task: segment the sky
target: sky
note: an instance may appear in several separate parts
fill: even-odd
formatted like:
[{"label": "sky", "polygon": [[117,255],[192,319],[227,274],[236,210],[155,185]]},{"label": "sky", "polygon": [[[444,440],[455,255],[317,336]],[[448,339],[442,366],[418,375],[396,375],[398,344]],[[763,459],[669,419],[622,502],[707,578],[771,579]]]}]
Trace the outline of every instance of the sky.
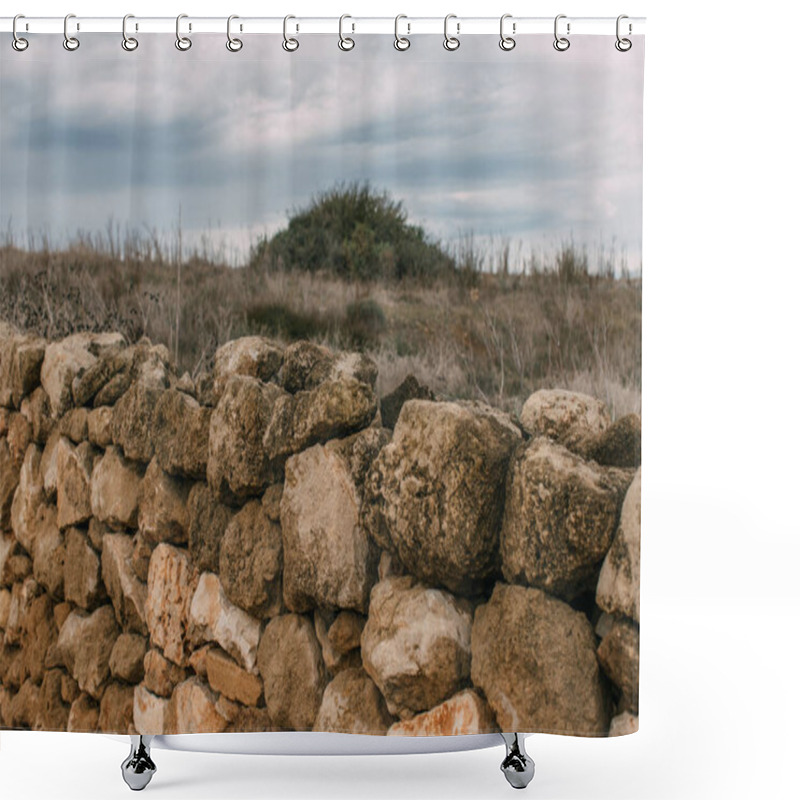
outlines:
[{"label": "sky", "polygon": [[0,47],[0,224],[22,240],[24,234],[47,232],[53,242],[115,226],[172,235],[179,225],[189,248],[204,239],[223,247],[231,260],[243,258],[256,238],[285,226],[291,213],[336,184],[362,180],[402,201],[410,220],[449,246],[470,235],[483,247],[507,241],[515,254],[541,256],[568,239],[593,251],[615,248],[636,270],[641,258],[642,114],[643,45],[621,55],[606,36],[575,36],[567,53],[556,53],[548,36],[520,36],[513,52],[501,52],[496,36],[469,36],[455,53],[444,50],[440,36],[418,36],[407,52],[396,52],[390,36],[362,35],[351,52],[340,52],[335,35],[305,35],[296,53],[285,53],[275,35],[246,35],[241,53],[228,53],[224,35],[197,35],[189,52],[178,52],[172,34],[143,35],[135,53],[124,52],[118,34],[85,34],[78,52],[65,52],[59,35],[37,35],[25,53]]}]

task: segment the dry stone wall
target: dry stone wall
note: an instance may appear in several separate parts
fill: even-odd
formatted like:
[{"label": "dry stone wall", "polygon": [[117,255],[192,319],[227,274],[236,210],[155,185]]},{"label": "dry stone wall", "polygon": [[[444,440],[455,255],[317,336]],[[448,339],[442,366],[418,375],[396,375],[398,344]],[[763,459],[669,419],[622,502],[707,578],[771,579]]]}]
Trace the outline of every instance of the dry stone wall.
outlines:
[{"label": "dry stone wall", "polygon": [[77,334],[53,343],[0,326],[0,727],[129,733],[309,730],[398,735],[443,735],[498,731],[545,731],[600,736],[635,731],[638,717],[640,475],[640,424],[637,416],[613,422],[601,401],[565,391],[538,391],[527,400],[518,420],[482,404],[440,401],[411,376],[386,398],[375,396],[376,366],[368,357],[301,342],[285,347],[257,336],[230,341],[217,352],[213,372],[195,379],[175,374],[167,349],[144,340],[130,346],[119,334]]}]

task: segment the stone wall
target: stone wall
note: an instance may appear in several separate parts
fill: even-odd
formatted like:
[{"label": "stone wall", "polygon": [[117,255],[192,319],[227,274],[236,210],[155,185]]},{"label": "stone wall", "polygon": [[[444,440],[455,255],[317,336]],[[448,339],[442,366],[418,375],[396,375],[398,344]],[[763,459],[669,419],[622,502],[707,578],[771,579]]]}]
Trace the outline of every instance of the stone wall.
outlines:
[{"label": "stone wall", "polygon": [[20,334],[0,324],[0,727],[132,733],[304,730],[427,735],[508,731],[543,731],[603,736],[636,730],[638,713],[640,422],[635,416],[612,422],[603,404],[584,395],[544,390],[529,397],[518,420],[482,404],[440,401],[411,378],[380,401],[375,394],[376,367],[369,358],[301,342],[285,348],[261,337],[232,340],[216,353],[214,371],[195,380],[175,374],[166,348],[143,341],[129,346],[119,334],[78,334],[54,343]]}]

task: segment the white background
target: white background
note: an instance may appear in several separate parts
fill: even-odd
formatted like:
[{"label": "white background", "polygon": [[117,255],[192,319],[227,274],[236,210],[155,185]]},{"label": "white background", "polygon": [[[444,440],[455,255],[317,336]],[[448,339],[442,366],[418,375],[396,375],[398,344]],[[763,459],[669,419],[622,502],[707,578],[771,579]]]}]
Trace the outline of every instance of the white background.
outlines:
[{"label": "white background", "polygon": [[[458,15],[615,16],[620,13],[648,16],[645,101],[644,360],[644,463],[641,677],[641,731],[618,741],[536,736],[528,741],[538,769],[527,795],[539,798],[796,798],[800,792],[795,771],[800,711],[797,650],[800,609],[798,491],[798,323],[798,143],[796,41],[800,20],[797,3],[608,2],[518,3],[410,1],[404,5],[348,0],[347,6],[301,0],[276,5],[238,0],[235,9],[219,2],[84,1],[78,5],[29,0],[2,13],[173,16],[181,12],[210,16],[239,15]],[[499,772],[500,748],[474,753],[408,757],[288,758],[155,753],[159,771],[146,793],[155,798],[304,797],[388,798],[509,797],[511,791]],[[127,747],[102,736],[3,732],[0,753],[0,798],[105,798],[129,796],[118,771]]]}]

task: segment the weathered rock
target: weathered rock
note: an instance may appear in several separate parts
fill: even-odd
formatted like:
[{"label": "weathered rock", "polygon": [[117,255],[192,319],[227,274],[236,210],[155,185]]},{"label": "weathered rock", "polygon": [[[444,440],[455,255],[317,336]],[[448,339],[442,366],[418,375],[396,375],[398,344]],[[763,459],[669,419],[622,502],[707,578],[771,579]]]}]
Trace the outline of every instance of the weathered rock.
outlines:
[{"label": "weathered rock", "polygon": [[132,538],[125,534],[106,534],[103,539],[102,558],[102,571],[103,581],[113,606],[117,620],[123,630],[146,635],[148,631],[146,606],[147,586],[136,577],[133,571],[132,562],[134,544]]},{"label": "weathered rock", "polygon": [[638,720],[638,716],[634,715],[626,711],[614,717],[611,721],[609,728],[608,737],[614,737],[632,734],[637,732],[639,728]]},{"label": "weathered rock", "polygon": [[58,633],[53,618],[53,605],[51,599],[45,594],[35,597],[27,608],[21,620],[22,633],[21,637],[22,651],[22,665],[25,675],[38,684],[42,680],[46,663],[46,655],[51,646],[56,642]]},{"label": "weathered rock", "polygon": [[320,707],[313,727],[313,731],[375,735],[384,735],[393,721],[379,689],[363,669],[347,669],[337,674],[325,689]]},{"label": "weathered rock", "polygon": [[266,383],[277,373],[281,366],[283,355],[282,351],[278,345],[263,337],[249,336],[227,342],[216,351],[213,372],[214,386],[213,390],[215,398],[220,398],[230,377],[234,375],[248,376]]},{"label": "weathered rock", "polygon": [[261,502],[255,499],[247,503],[230,521],[221,543],[219,553],[219,576],[226,595],[232,602],[259,618],[270,617],[280,613],[282,604],[281,571],[283,563],[281,527],[269,519]]},{"label": "weathered rock", "polygon": [[628,472],[599,466],[592,462],[585,462],[562,446],[542,437],[531,441],[517,451],[510,466],[505,511],[501,536],[501,549],[504,576],[507,581],[541,588],[551,594],[570,599],[592,583],[613,538],[621,502],[631,476]]},{"label": "weathered rock", "polygon": [[119,448],[111,446],[107,449],[101,459],[97,461],[92,472],[90,497],[92,514],[100,521],[116,529],[134,528],[137,526],[142,489],[142,469],[140,465],[125,458]]},{"label": "weathered rock", "polygon": [[19,474],[19,482],[14,495],[11,510],[11,525],[17,540],[29,553],[32,549],[32,543],[35,519],[40,506],[44,500],[44,493],[40,473],[41,449],[36,445],[32,443],[28,446]]},{"label": "weathered rock", "polygon": [[138,532],[133,536],[133,552],[131,558],[131,563],[134,574],[142,582],[147,583],[149,570],[150,561],[154,547],[153,543],[146,539]]},{"label": "weathered rock", "polygon": [[610,613],[619,614],[630,617],[638,622],[640,613],[640,547],[641,525],[641,468],[637,473],[627,492],[622,508],[619,527],[601,569],[597,587],[596,603],[599,607]]},{"label": "weathered rock", "polygon": [[276,731],[280,730],[272,721],[266,708],[251,708],[245,707],[241,708],[235,719],[231,722],[226,730],[228,732],[257,733]]},{"label": "weathered rock", "polygon": [[206,684],[195,676],[188,679],[176,687],[168,706],[165,722],[165,732],[187,734],[195,733],[216,733],[224,731],[228,723],[215,708],[216,699]]},{"label": "weathered rock", "polygon": [[14,464],[5,436],[0,441],[0,532],[11,529],[11,509],[15,491],[19,483],[20,469]]},{"label": "weathered rock", "polygon": [[139,735],[163,735],[165,727],[165,720],[169,703],[168,699],[156,695],[147,690],[143,684],[139,684],[134,688],[133,709],[133,725]]},{"label": "weathered rock", "polygon": [[366,623],[366,618],[351,611],[343,611],[336,615],[327,632],[328,638],[333,648],[339,652],[345,653],[360,647],[361,634]]},{"label": "weathered rock", "polygon": [[576,735],[605,735],[609,719],[607,699],[604,694],[595,652],[594,634],[586,616],[540,590],[498,583],[488,603],[476,608],[472,636],[472,683],[483,692],[494,711],[501,730],[507,732],[527,730]]},{"label": "weathered rock", "polygon": [[16,695],[12,698],[6,721],[8,726],[12,728],[33,728],[38,711],[39,701],[39,687],[32,680],[28,679],[22,685]]},{"label": "weathered rock", "polygon": [[139,531],[143,537],[152,543],[167,542],[184,545],[187,541],[188,521],[188,497],[191,486],[187,481],[170,475],[162,469],[159,462],[155,459],[150,462],[141,485],[141,495],[139,513]]},{"label": "weathered rock", "polygon": [[139,635],[128,633],[123,633],[116,640],[110,656],[109,665],[112,676],[128,683],[139,683],[144,677],[144,659],[147,649],[147,639]]},{"label": "weathered rock", "polygon": [[639,416],[635,414],[630,414],[620,418],[600,433],[587,438],[577,450],[588,459],[592,459],[603,465],[619,467],[638,467],[641,463],[641,421]]},{"label": "weathered rock", "polygon": [[81,690],[87,692],[96,699],[101,698],[103,688],[110,674],[109,661],[112,649],[120,632],[111,606],[106,605],[89,614],[81,610],[74,610],[65,621],[58,636],[58,650],[64,664],[78,683]]},{"label": "weathered rock", "polygon": [[639,629],[637,624],[623,618],[617,618],[610,631],[602,640],[597,650],[597,659],[603,671],[621,692],[618,708],[638,715],[639,673]]},{"label": "weathered rock", "polygon": [[73,400],[76,406],[89,405],[95,396],[117,375],[123,370],[129,367],[131,362],[131,354],[129,350],[111,350],[106,352],[84,371],[72,380],[72,392]]},{"label": "weathered rock", "polygon": [[389,728],[387,735],[428,736],[486,734],[498,731],[498,727],[491,709],[486,701],[472,689],[465,689],[432,709],[409,719],[397,722]]},{"label": "weathered rock", "polygon": [[93,403],[94,407],[112,407],[121,399],[131,386],[133,379],[133,370],[129,368],[121,371],[111,378],[98,392],[95,396]]},{"label": "weathered rock", "polygon": [[32,547],[30,552],[33,560],[33,576],[50,594],[54,599],[63,599],[64,593],[65,549],[63,536],[58,527],[56,509],[52,506],[42,504],[39,508],[32,527]]},{"label": "weathered rock", "polygon": [[28,555],[20,551],[19,546],[14,553],[7,557],[3,572],[0,576],[0,582],[10,586],[14,584],[25,580],[32,575],[32,561]]},{"label": "weathered rock", "polygon": [[[11,591],[8,589],[0,589],[0,630],[4,630],[7,626],[11,600]],[[2,555],[0,550],[0,565],[2,561]],[[2,544],[0,541],[0,548],[2,548]]]},{"label": "weathered rock", "polygon": [[237,663],[221,650],[214,648],[208,652],[205,663],[207,680],[211,688],[228,698],[243,704],[253,706],[257,705],[263,689],[262,681],[257,677],[241,668]]},{"label": "weathered rock", "polygon": [[39,459],[39,479],[45,499],[49,502],[56,502],[57,497],[58,465],[58,452],[61,435],[56,431],[49,436]]},{"label": "weathered rock", "polygon": [[155,407],[164,390],[148,385],[143,381],[136,381],[114,405],[112,421],[112,434],[113,442],[122,448],[125,457],[136,461],[149,462],[153,456],[152,424]]},{"label": "weathered rock", "polygon": [[380,400],[381,423],[387,428],[394,429],[403,406],[409,399],[431,400],[435,399],[433,392],[426,386],[418,381],[414,375],[409,374],[397,387]]},{"label": "weathered rock", "polygon": [[6,439],[14,465],[18,468],[22,465],[24,457],[29,445],[33,440],[32,429],[30,424],[23,414],[14,412],[10,415],[9,428],[6,435]]},{"label": "weathered rock", "polygon": [[109,406],[102,406],[89,411],[87,418],[87,430],[88,440],[97,447],[102,449],[111,446],[113,439],[112,430],[113,408]]},{"label": "weathered rock", "polygon": [[78,698],[81,693],[76,680],[65,671],[60,671],[61,679],[61,687],[60,691],[62,700],[70,705]]},{"label": "weathered rock", "polygon": [[[29,615],[32,604],[41,593],[42,589],[32,577],[26,577],[13,583],[11,590],[11,596],[6,624],[4,641],[6,645],[17,645],[21,643],[24,635],[24,624]],[[5,570],[8,571],[8,564]]]},{"label": "weathered rock", "polygon": [[317,609],[314,612],[314,629],[321,647],[324,665],[329,674],[333,676],[346,669],[361,668],[360,639],[356,644],[355,648],[349,648],[345,650],[341,650],[334,646],[329,637],[329,631],[336,618],[335,612]]},{"label": "weathered rock", "polygon": [[233,511],[216,500],[212,491],[205,483],[197,482],[190,491],[187,503],[188,525],[188,545],[193,564],[200,572],[207,571],[219,572],[219,552],[222,539],[233,515]]},{"label": "weathered rock", "polygon": [[32,728],[41,731],[66,731],[71,706],[62,700],[61,693],[62,671],[57,669],[53,669],[45,672],[40,690],[38,702],[38,712]]},{"label": "weathered rock", "polygon": [[[504,479],[512,451],[521,438],[519,432],[484,409],[466,408],[458,404],[411,400],[404,404],[391,442],[380,452],[370,476],[371,490],[365,501],[368,515],[376,512],[379,518],[364,523],[383,548],[393,547],[408,570],[428,583],[445,587],[459,594],[478,593],[499,570],[498,544],[504,497]],[[381,528],[391,541],[385,543]]]},{"label": "weathered rock", "polygon": [[198,479],[204,479],[206,475],[211,409],[202,407],[191,397],[172,388],[164,392],[159,399],[154,410],[152,422],[152,437],[156,457],[162,468],[169,474]]},{"label": "weathered rock", "polygon": [[197,583],[197,576],[186,553],[170,545],[162,543],[155,548],[150,559],[145,607],[146,621],[152,643],[160,648],[166,657],[181,667],[188,663],[188,642],[189,610]]},{"label": "weathered rock", "polygon": [[69,715],[67,725],[67,730],[71,732],[94,732],[98,729],[99,713],[99,708],[88,693],[82,693],[72,704]]},{"label": "weathered rock", "polygon": [[215,641],[245,669],[251,672],[255,664],[259,642],[260,626],[259,621],[231,603],[225,595],[219,578],[212,573],[202,573],[191,603],[190,618],[193,635],[207,641]]},{"label": "weathered rock", "polygon": [[151,692],[159,696],[170,697],[175,686],[187,678],[187,671],[166,659],[159,650],[151,649],[145,654],[143,662],[144,672],[144,686]]},{"label": "weathered rock", "polygon": [[65,545],[66,555],[64,565],[64,596],[67,601],[87,610],[93,609],[103,598],[105,594],[105,588],[100,577],[100,559],[94,549],[90,546],[87,536],[77,528],[68,528],[65,534]]},{"label": "weathered rock", "polygon": [[408,574],[407,570],[395,553],[384,550],[382,550],[378,566],[378,580],[385,580],[386,578],[400,576]]},{"label": "weathered rock", "polygon": [[431,708],[468,684],[470,668],[470,635],[472,622],[471,607],[464,600],[458,599],[446,592],[415,583],[411,575],[381,581],[372,589],[368,618],[361,639],[361,650],[364,667],[380,689],[392,714],[405,718]]},{"label": "weathered rock", "polygon": [[59,442],[57,454],[57,493],[58,525],[60,529],[86,522],[92,514],[91,501],[91,479],[95,452],[90,443],[85,442],[77,446],[73,445],[64,437]]},{"label": "weathered rock", "polygon": [[604,403],[588,395],[564,390],[544,389],[533,393],[526,401],[520,414],[520,422],[524,430],[534,438],[543,436],[558,442],[571,449],[573,445],[581,443],[587,436],[593,436],[605,430],[611,423],[611,417]]},{"label": "weathered rock", "polygon": [[41,367],[45,352],[46,342],[40,338],[4,330],[0,336],[0,406],[19,408],[22,398],[32,392],[39,383]]},{"label": "weathered rock", "polygon": [[192,652],[189,659],[189,666],[197,675],[203,678],[207,678],[207,658],[209,653],[216,648],[214,644],[205,644]]},{"label": "weathered rock", "polygon": [[153,345],[147,337],[142,337],[132,349],[132,360],[130,372],[134,382],[139,383],[147,387],[161,390],[169,388],[175,376],[171,361],[170,350],[163,344]]},{"label": "weathered rock", "polygon": [[85,408],[73,408],[65,413],[65,415],[59,420],[58,429],[62,436],[65,437],[75,444],[79,444],[88,439],[88,417],[89,411]]},{"label": "weathered rock", "polygon": [[128,686],[113,681],[106,688],[101,699],[98,722],[98,729],[105,733],[128,734],[133,723],[133,712],[134,690],[132,686]]},{"label": "weathered rock", "polygon": [[271,719],[280,727],[297,731],[311,730],[317,717],[326,682],[326,678],[322,655],[312,624],[306,617],[294,614],[286,614],[271,620],[265,628],[258,649],[258,668],[264,684],[265,704]]},{"label": "weathered rock", "polygon": [[280,377],[281,385],[288,391],[292,393],[315,388],[327,380],[334,380],[346,376],[351,377],[374,388],[378,373],[377,366],[373,360],[364,354],[355,352],[335,354],[329,349],[323,346],[306,341],[301,341],[289,345],[285,351]]},{"label": "weathered rock", "polygon": [[33,440],[42,445],[46,442],[55,426],[52,417],[48,396],[40,385],[31,394],[23,399],[20,405],[20,411],[29,424]]}]

